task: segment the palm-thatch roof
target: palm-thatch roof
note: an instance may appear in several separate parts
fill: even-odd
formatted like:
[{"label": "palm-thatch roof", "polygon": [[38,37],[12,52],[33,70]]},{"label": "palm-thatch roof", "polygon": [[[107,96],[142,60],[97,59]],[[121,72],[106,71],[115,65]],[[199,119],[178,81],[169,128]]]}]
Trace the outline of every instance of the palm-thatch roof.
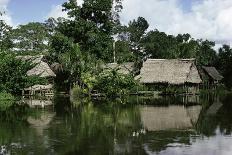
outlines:
[{"label": "palm-thatch roof", "polygon": [[35,67],[28,71],[27,74],[28,76],[32,76],[49,77],[55,77],[56,75],[51,69],[47,63],[43,61],[43,57],[45,56],[41,55],[37,56],[32,56],[26,55],[28,56],[17,56],[16,58],[20,59],[24,61],[32,61],[33,64],[35,64]]},{"label": "palm-thatch roof", "polygon": [[114,63],[109,63],[107,64],[102,68],[107,69],[118,69],[118,72],[122,74],[128,74],[132,73],[134,65],[134,63],[132,62],[127,62],[125,63],[120,64]]},{"label": "palm-thatch roof", "polygon": [[215,67],[208,67],[204,66],[202,67],[203,69],[207,74],[209,76],[213,79],[217,81],[221,81],[224,77],[219,73]]},{"label": "palm-thatch roof", "polygon": [[141,83],[147,84],[160,83],[166,83],[171,84],[178,85],[186,83],[198,84],[202,83],[202,81],[197,68],[195,64],[195,59],[148,59],[147,61],[143,63],[143,66],[141,70],[140,75],[137,76],[136,79],[139,79]]}]

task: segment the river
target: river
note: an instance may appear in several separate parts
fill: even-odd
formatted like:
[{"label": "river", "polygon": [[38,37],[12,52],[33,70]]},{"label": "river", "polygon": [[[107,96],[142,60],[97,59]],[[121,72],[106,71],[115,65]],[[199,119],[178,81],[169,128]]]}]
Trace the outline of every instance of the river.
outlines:
[{"label": "river", "polygon": [[13,105],[0,111],[0,154],[6,155],[10,154],[21,155],[33,154],[40,155],[136,155],[232,155],[232,96],[228,96],[221,97],[215,96],[210,96],[182,98],[183,97],[159,98],[133,97],[127,100],[107,101],[91,101],[87,99],[76,100],[72,105],[68,98],[57,98],[51,101],[33,100],[24,100],[23,103]]}]

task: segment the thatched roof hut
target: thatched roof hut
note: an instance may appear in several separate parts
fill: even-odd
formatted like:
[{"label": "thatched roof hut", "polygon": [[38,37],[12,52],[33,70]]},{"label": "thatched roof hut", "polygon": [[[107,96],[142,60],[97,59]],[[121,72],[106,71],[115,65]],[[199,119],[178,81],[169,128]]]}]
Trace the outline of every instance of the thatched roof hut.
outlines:
[{"label": "thatched roof hut", "polygon": [[114,63],[109,63],[107,64],[102,68],[107,69],[118,69],[118,72],[122,74],[129,74],[133,72],[134,63],[132,62],[128,62],[120,64]]},{"label": "thatched roof hut", "polygon": [[143,63],[143,66],[141,70],[140,75],[137,76],[136,79],[139,79],[141,83],[146,84],[162,83],[166,83],[175,85],[179,85],[187,83],[198,84],[202,83],[202,81],[197,68],[195,64],[195,59],[148,59],[147,61]]},{"label": "thatched roof hut", "polygon": [[35,64],[35,67],[28,71],[27,74],[28,76],[32,76],[49,77],[55,77],[56,75],[51,69],[47,63],[43,61],[43,57],[45,56],[41,55],[35,56],[30,56],[29,55],[25,56],[17,56],[16,58],[20,59],[24,61],[32,61],[33,64]]},{"label": "thatched roof hut", "polygon": [[221,81],[224,77],[219,73],[215,67],[208,67],[204,66],[202,67],[205,73],[214,81]]}]

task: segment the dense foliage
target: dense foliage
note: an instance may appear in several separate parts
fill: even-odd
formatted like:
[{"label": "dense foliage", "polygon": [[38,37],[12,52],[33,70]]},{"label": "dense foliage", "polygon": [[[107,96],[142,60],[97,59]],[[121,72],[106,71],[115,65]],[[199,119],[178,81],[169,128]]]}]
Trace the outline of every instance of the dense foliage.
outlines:
[{"label": "dense foliage", "polygon": [[217,66],[221,72],[224,77],[224,82],[226,86],[230,89],[232,88],[232,66],[231,68],[232,64],[232,48],[228,45],[222,45],[224,46],[220,48],[219,51],[218,55]]},{"label": "dense foliage", "polygon": [[27,76],[26,72],[34,67],[31,63],[30,61],[23,61],[19,59],[16,59],[14,55],[7,53],[2,53],[4,52],[0,53],[0,92],[5,92],[14,94],[18,95],[21,94],[23,88],[25,88],[33,85],[37,83],[43,83],[47,81],[38,77],[28,76]]},{"label": "dense foliage", "polygon": [[124,95],[129,93],[131,89],[132,89],[137,86],[137,84],[133,77],[131,75],[127,75],[121,74],[116,70],[118,69],[112,70],[106,70],[101,73],[97,78],[97,81],[95,85],[95,89],[99,91],[99,93],[102,93],[107,95],[105,96],[114,97],[118,95]]},{"label": "dense foliage", "polygon": [[49,34],[48,36],[48,31],[45,25],[41,23],[36,22],[32,22],[25,25],[20,25],[15,29],[12,30],[11,34],[11,38],[14,42],[14,48],[21,51],[29,51],[42,52],[46,50],[47,50],[47,45]]},{"label": "dense foliage", "polygon": [[[13,42],[10,38],[10,33],[12,29],[10,26],[5,23],[5,21],[0,19],[0,51],[5,50],[6,50],[13,47]],[[0,18],[2,14],[0,12]]]}]

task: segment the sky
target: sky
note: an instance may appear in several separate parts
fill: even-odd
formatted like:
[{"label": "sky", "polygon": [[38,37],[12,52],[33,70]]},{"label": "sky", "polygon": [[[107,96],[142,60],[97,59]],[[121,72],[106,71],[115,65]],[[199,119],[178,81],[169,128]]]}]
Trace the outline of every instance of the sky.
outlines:
[{"label": "sky", "polygon": [[[180,33],[187,33],[191,34],[194,38],[201,39],[208,39],[216,42],[218,46],[225,43],[230,45],[232,42],[232,0],[123,0],[123,4],[124,8],[121,14],[121,23],[126,24],[131,20],[135,19],[140,16],[146,18],[150,24],[150,30],[155,29],[171,34],[176,35]],[[0,10],[4,10],[6,13],[2,18],[9,24],[15,27],[20,24],[24,24],[31,21],[37,21],[42,22],[49,17],[54,17],[56,18],[60,16],[67,17],[66,13],[62,12],[61,4],[67,0],[0,0]],[[80,3],[81,3],[81,0],[76,0]]]}]

